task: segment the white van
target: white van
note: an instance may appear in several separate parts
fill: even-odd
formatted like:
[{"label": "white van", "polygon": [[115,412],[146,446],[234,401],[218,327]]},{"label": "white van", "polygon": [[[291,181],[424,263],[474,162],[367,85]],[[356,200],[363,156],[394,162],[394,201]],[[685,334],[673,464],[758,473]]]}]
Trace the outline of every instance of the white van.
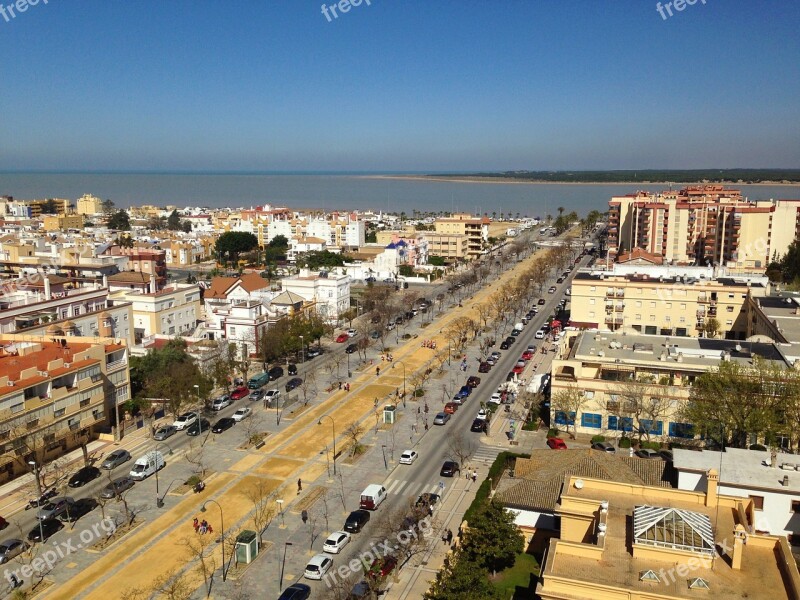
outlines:
[{"label": "white van", "polygon": [[387,493],[384,487],[378,484],[371,484],[363,491],[360,497],[360,509],[375,510],[386,499]]},{"label": "white van", "polygon": [[140,481],[153,474],[158,470],[162,469],[165,465],[165,461],[163,455],[158,451],[152,451],[136,460],[129,474],[132,479]]}]

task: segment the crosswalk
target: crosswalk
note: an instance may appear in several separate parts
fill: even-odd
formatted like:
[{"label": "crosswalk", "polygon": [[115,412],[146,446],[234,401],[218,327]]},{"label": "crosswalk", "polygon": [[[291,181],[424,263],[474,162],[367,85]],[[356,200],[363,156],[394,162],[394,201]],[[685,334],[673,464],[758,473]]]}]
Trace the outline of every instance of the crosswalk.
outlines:
[{"label": "crosswalk", "polygon": [[478,463],[482,463],[488,466],[492,464],[502,450],[501,448],[482,444],[469,459],[470,464]]},{"label": "crosswalk", "polygon": [[418,482],[395,479],[388,479],[383,484],[389,495],[399,495],[411,497],[415,497],[425,492],[432,493],[436,493],[440,494],[441,490],[438,483],[422,482]]}]

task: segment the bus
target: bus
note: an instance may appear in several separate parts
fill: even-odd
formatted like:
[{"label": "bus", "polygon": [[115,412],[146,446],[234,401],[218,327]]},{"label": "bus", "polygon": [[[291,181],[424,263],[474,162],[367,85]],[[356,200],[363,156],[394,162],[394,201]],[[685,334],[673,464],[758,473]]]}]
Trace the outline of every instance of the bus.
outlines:
[{"label": "bus", "polygon": [[258,389],[266,385],[269,381],[269,373],[262,373],[251,378],[248,382],[247,387],[252,390]]}]

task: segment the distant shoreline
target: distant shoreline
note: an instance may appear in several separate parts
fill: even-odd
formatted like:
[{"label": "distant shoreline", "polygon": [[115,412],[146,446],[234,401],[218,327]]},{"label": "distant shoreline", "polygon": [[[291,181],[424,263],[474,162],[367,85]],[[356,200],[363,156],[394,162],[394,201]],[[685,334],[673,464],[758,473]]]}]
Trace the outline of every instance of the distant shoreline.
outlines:
[{"label": "distant shoreline", "polygon": [[590,186],[606,185],[610,186],[629,185],[633,186],[640,185],[660,185],[669,186],[704,185],[751,186],[800,187],[800,182],[775,182],[741,183],[732,181],[714,182],[689,182],[661,181],[639,182],[622,181],[610,182],[606,181],[600,182],[543,181],[539,180],[522,180],[514,178],[492,177],[466,177],[456,176],[450,177],[433,175],[429,176],[415,175],[359,175],[351,177],[367,179],[381,179],[425,181],[459,183],[506,184],[533,185],[573,185]]}]

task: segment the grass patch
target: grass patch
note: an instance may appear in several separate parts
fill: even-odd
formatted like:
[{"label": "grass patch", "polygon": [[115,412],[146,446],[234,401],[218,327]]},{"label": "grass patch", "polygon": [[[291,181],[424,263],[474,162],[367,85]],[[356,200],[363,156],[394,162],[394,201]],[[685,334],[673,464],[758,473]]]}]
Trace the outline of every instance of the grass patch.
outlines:
[{"label": "grass patch", "polygon": [[501,593],[502,597],[520,600],[533,598],[536,585],[540,571],[539,561],[531,554],[521,552],[517,557],[513,566],[499,573],[492,581],[495,586]]}]

